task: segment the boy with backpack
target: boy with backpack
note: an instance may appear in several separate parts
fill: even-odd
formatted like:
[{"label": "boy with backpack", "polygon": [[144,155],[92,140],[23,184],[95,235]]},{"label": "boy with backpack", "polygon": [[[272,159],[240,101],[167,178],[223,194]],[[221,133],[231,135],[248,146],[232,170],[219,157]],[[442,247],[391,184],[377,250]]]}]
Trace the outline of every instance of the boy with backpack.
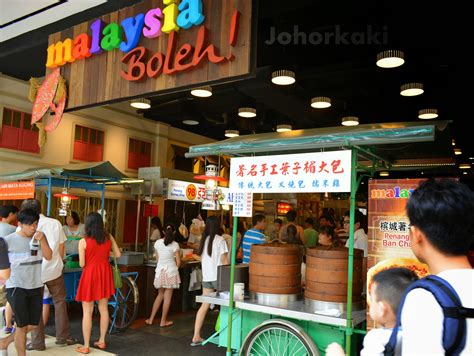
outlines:
[{"label": "boy with backpack", "polygon": [[[372,329],[366,335],[363,342],[363,348],[360,355],[365,356],[383,355],[385,347],[397,322],[397,314],[402,297],[407,287],[414,281],[418,279],[417,274],[406,268],[392,268],[383,270],[374,276],[372,286],[370,292],[370,307],[369,312],[372,319],[383,328]],[[326,356],[344,356],[344,351],[341,346],[336,343],[331,343],[326,350]]]}]

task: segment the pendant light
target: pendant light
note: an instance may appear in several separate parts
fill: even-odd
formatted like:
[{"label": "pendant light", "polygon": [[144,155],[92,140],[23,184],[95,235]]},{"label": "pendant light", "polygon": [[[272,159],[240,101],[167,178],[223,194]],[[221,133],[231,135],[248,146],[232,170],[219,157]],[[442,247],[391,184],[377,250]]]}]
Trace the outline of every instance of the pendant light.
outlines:
[{"label": "pendant light", "polygon": [[256,109],[251,107],[243,107],[238,109],[238,116],[246,118],[252,118],[257,116]]},{"label": "pendant light", "polygon": [[355,126],[359,125],[359,118],[355,116],[347,116],[342,118],[341,123],[344,126]]},{"label": "pendant light", "polygon": [[320,109],[325,108],[327,108],[331,106],[331,99],[328,97],[320,96],[316,96],[318,97],[313,97],[311,100],[311,107]]},{"label": "pendant light", "polygon": [[454,148],[454,154],[457,155],[462,155],[462,150],[459,148]]},{"label": "pendant light", "polygon": [[418,118],[423,119],[433,119],[438,117],[438,110],[436,109],[424,109],[419,111]]},{"label": "pendant light", "polygon": [[226,137],[230,138],[239,136],[239,131],[237,130],[225,130],[225,137]]},{"label": "pendant light", "polygon": [[420,95],[424,92],[423,85],[422,83],[409,83],[402,85],[400,89],[400,94],[403,96],[415,96]]},{"label": "pendant light", "polygon": [[199,125],[199,121],[192,119],[187,119],[182,121],[183,124],[192,126]]},{"label": "pendant light", "polygon": [[288,124],[279,124],[281,125],[277,125],[276,131],[280,133],[283,132],[293,131],[292,130],[292,126]]},{"label": "pendant light", "polygon": [[273,71],[271,80],[274,84],[279,85],[290,85],[294,83],[295,83],[295,74],[293,71],[287,70],[279,70],[274,72]]},{"label": "pendant light", "polygon": [[469,169],[471,168],[471,164],[469,163],[461,163],[459,166],[460,169]]},{"label": "pendant light", "polygon": [[396,50],[387,50],[377,54],[376,61],[376,65],[382,68],[393,68],[398,67],[404,64],[405,60],[404,59],[404,54],[402,51]]},{"label": "pendant light", "polygon": [[151,102],[149,99],[143,98],[137,98],[139,99],[134,99],[130,101],[130,105],[135,108],[140,109],[149,109],[151,106]]},{"label": "pendant light", "polygon": [[191,94],[194,96],[199,97],[208,97],[212,96],[212,87],[210,86],[200,86],[202,87],[198,87],[191,90]]},{"label": "pendant light", "polygon": [[389,172],[387,171],[382,171],[378,174],[382,177],[386,177],[389,176]]}]

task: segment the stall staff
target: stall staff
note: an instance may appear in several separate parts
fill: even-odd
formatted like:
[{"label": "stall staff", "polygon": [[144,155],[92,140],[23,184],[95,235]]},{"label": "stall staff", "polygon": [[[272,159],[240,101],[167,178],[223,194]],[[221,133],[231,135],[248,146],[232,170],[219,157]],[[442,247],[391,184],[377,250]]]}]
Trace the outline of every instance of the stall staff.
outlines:
[{"label": "stall staff", "polygon": [[293,225],[296,226],[297,230],[298,236],[302,243],[304,243],[305,242],[304,237],[304,230],[302,226],[296,224],[295,222],[297,215],[296,211],[292,210],[291,210],[286,213],[286,215],[287,223],[281,227],[279,234],[279,239],[284,241],[287,237],[287,229],[289,225]]},{"label": "stall staff", "polygon": [[250,263],[251,245],[256,244],[261,244],[265,243],[265,236],[263,232],[265,229],[265,216],[261,214],[255,214],[253,217],[253,227],[246,232],[243,239],[243,253],[244,251],[243,259],[242,263]]},{"label": "stall staff", "polygon": [[[364,251],[363,266],[362,272],[363,285],[366,285],[367,266],[368,246],[368,238],[365,232],[364,227],[366,227],[366,217],[358,210],[354,210],[354,248],[359,249]],[[344,214],[344,228],[345,232],[349,234],[350,226],[350,212],[346,211]],[[346,242],[345,247],[349,247],[349,238]]]}]

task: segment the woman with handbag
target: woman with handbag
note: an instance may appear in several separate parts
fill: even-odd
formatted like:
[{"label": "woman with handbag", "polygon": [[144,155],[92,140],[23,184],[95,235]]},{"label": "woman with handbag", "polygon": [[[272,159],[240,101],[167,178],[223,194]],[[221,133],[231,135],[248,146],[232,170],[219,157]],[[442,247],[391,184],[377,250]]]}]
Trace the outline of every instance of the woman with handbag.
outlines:
[{"label": "woman with handbag", "polygon": [[82,327],[83,331],[84,345],[76,348],[76,351],[83,354],[87,354],[91,351],[89,348],[92,324],[92,317],[94,306],[94,302],[97,301],[100,314],[100,336],[98,341],[94,342],[94,346],[102,349],[106,348],[105,338],[109,322],[108,299],[115,293],[114,278],[109,261],[110,256],[117,258],[122,255],[112,235],[108,234],[105,230],[103,220],[100,214],[93,212],[88,215],[85,221],[85,227],[86,237],[79,242],[79,261],[80,265],[83,269],[76,296],[76,301],[81,301],[83,308],[83,316]]},{"label": "woman with handbag", "polygon": [[157,266],[155,272],[154,287],[159,290],[153,305],[151,314],[149,318],[144,321],[148,325],[152,325],[156,314],[163,302],[163,308],[161,318],[160,326],[165,327],[172,326],[174,322],[167,320],[168,314],[174,289],[179,289],[181,283],[178,269],[181,263],[180,254],[180,248],[177,242],[175,242],[174,225],[168,224],[165,229],[165,238],[157,241],[154,246],[155,252],[157,259]]}]

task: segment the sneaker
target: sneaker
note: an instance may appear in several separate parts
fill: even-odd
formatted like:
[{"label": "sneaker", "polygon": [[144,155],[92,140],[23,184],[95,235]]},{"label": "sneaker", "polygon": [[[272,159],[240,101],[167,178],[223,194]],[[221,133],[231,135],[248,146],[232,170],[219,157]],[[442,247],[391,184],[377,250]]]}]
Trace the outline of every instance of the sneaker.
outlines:
[{"label": "sneaker", "polygon": [[79,343],[79,341],[77,338],[71,337],[70,338],[64,339],[59,339],[57,338],[55,343],[56,345],[65,346],[73,345]]},{"label": "sneaker", "polygon": [[7,334],[10,334],[14,332],[14,328],[12,325],[11,327],[7,326],[4,328],[4,332]]}]

